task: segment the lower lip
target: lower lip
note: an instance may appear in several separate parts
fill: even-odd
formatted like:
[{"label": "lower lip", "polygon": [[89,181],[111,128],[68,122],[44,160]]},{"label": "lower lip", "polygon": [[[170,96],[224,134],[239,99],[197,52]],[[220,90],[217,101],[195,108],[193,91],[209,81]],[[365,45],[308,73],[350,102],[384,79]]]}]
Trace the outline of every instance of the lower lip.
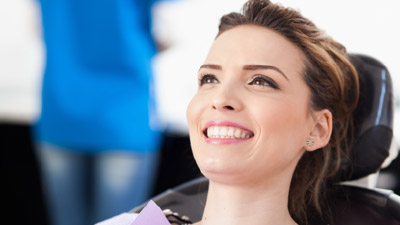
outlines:
[{"label": "lower lip", "polygon": [[211,144],[233,144],[238,143],[249,140],[249,138],[243,139],[236,139],[220,138],[208,138],[206,137],[205,139],[206,143]]}]

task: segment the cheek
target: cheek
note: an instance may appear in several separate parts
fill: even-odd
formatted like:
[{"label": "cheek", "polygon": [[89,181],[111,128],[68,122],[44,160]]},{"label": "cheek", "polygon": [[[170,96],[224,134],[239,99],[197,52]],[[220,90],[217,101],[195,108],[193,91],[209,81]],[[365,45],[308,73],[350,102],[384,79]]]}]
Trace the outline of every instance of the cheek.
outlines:
[{"label": "cheek", "polygon": [[301,150],[303,146],[303,142],[304,138],[307,134],[307,123],[308,119],[305,106],[300,105],[295,101],[278,101],[280,102],[275,102],[263,107],[263,110],[258,111],[257,115],[259,123],[260,135],[260,139],[258,145],[273,150],[271,154],[276,154],[280,157],[290,157],[298,154],[299,150]]},{"label": "cheek", "polygon": [[252,150],[251,155],[247,163],[247,168],[249,174],[255,178],[265,178],[283,172],[290,174],[297,164],[298,160],[301,156],[303,152],[302,146],[302,134],[300,134],[306,130],[304,125],[305,115],[302,109],[296,108],[291,108],[295,106],[288,102],[282,103],[283,102],[274,104],[271,103],[267,110],[257,112],[259,130],[260,134],[259,139]]}]

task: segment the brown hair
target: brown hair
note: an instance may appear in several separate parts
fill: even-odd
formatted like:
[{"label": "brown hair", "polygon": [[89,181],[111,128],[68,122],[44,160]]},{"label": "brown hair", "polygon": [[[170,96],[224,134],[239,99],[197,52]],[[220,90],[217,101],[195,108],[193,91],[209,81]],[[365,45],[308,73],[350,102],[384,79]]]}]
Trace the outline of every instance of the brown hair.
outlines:
[{"label": "brown hair", "polygon": [[334,183],[340,166],[341,160],[347,157],[352,138],[353,127],[352,120],[352,113],[358,101],[358,74],[351,63],[344,47],[333,40],[297,11],[272,3],[267,0],[249,0],[243,7],[242,13],[230,13],[221,18],[217,37],[224,32],[237,26],[249,24],[265,27],[275,31],[285,37],[302,50],[306,57],[303,78],[311,91],[310,107],[315,110],[329,109],[333,116],[333,127],[331,139],[327,146],[319,150],[311,152],[305,152],[299,162],[294,172],[290,188],[288,208],[293,218],[300,223],[307,223],[308,219],[313,217],[315,211],[322,217],[322,212],[328,209],[324,203],[328,184]]}]

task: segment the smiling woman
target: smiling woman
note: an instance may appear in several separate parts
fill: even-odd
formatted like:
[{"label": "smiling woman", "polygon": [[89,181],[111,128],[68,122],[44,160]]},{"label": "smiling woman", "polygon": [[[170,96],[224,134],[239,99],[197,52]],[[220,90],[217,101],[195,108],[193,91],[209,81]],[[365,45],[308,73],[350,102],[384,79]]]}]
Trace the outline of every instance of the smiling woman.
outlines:
[{"label": "smiling woman", "polygon": [[324,203],[328,185],[335,181],[340,161],[347,153],[352,138],[352,121],[351,114],[358,101],[358,84],[357,73],[349,60],[344,47],[327,36],[312,23],[296,11],[262,0],[254,0],[246,3],[242,14],[232,13],[224,16],[221,20],[217,37],[204,63],[199,70],[199,84],[198,91],[188,107],[187,114],[192,148],[197,163],[202,172],[210,181],[208,195],[203,218],[198,224],[276,224],[276,220],[281,224],[306,224],[308,219],[330,213]]}]

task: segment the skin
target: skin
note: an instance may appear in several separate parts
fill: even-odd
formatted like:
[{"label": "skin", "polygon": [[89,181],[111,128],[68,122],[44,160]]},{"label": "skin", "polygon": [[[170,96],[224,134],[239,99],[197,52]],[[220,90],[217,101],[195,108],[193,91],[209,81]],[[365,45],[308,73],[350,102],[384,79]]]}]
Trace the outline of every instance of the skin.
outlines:
[{"label": "skin", "polygon": [[[252,25],[242,25],[226,31],[216,39],[204,63],[199,70],[199,89],[188,107],[187,114],[192,148],[197,164],[204,175],[210,179],[209,192],[202,221],[196,224],[276,224],[276,220],[283,224],[296,224],[290,216],[287,207],[289,187],[293,172],[304,151],[312,151],[327,145],[331,131],[331,113],[327,110],[315,111],[310,109],[310,91],[302,77],[305,56],[300,49],[278,33],[263,27]],[[205,135],[206,125],[222,123],[229,126],[245,128],[250,137],[243,139],[231,139],[209,138]],[[315,142],[312,147],[306,146],[306,138],[310,138]]]}]

